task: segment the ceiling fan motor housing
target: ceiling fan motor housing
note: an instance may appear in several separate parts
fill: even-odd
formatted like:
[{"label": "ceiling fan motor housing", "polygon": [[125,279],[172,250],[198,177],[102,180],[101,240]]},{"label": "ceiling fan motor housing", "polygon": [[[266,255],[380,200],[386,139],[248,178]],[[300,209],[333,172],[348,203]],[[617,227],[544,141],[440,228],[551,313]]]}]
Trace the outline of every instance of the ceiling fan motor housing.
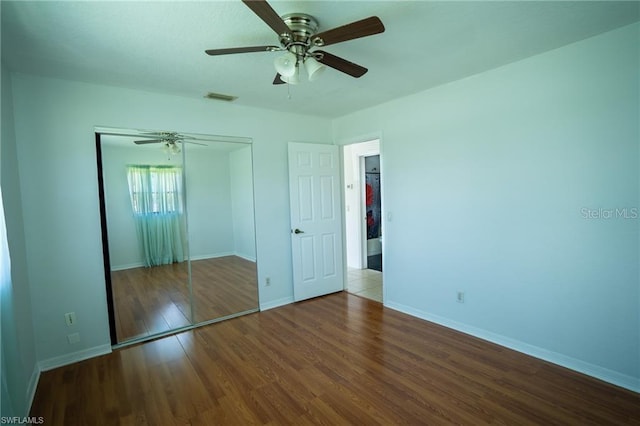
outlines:
[{"label": "ceiling fan motor housing", "polygon": [[311,45],[311,37],[317,33],[318,26],[318,22],[313,16],[301,13],[290,13],[282,16],[282,19],[291,30],[291,34],[280,34],[280,42],[283,47],[299,57],[304,58]]}]

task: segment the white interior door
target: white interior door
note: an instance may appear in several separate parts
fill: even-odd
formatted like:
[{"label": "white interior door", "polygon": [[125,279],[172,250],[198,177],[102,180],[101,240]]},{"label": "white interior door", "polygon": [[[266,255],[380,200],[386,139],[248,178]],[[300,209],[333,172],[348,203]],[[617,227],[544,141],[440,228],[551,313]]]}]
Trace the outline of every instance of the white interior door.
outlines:
[{"label": "white interior door", "polygon": [[343,274],[342,229],[340,210],[340,167],[338,147],[333,145],[302,143],[289,143],[289,177],[291,220],[291,241],[293,262],[294,300],[298,301],[342,290],[344,289]]}]

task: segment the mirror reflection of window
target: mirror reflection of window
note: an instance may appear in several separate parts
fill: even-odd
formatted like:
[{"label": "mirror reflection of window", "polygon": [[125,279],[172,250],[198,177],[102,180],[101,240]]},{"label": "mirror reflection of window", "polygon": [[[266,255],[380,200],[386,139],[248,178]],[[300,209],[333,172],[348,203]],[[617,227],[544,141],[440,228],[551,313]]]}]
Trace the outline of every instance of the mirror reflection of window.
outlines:
[{"label": "mirror reflection of window", "polygon": [[135,220],[137,237],[144,266],[149,267],[185,261],[185,251],[183,246],[184,234],[182,223],[183,216],[182,183],[182,168],[173,166],[129,165],[127,169],[127,178],[132,208]]},{"label": "mirror reflection of window", "polygon": [[131,165],[127,167],[127,176],[132,206],[134,214],[167,213],[182,213],[182,168],[173,166]]}]

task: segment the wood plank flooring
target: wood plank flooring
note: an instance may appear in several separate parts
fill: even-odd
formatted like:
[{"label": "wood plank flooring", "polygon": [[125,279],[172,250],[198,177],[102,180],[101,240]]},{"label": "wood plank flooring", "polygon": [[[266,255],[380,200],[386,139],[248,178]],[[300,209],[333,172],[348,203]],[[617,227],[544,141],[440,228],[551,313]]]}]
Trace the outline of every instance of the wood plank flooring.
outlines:
[{"label": "wood plank flooring", "polygon": [[[190,325],[191,321],[191,309],[188,279],[187,263],[183,262],[149,268],[136,268],[111,272],[116,328],[118,342],[145,337]],[[236,256],[227,256],[191,262],[194,303],[194,323],[202,322],[257,308],[258,301],[255,263]]]},{"label": "wood plank flooring", "polygon": [[47,425],[273,425],[282,424],[305,425],[396,425],[500,424],[509,425],[640,425],[640,395],[597,380],[384,307],[379,303],[343,292],[232,319],[161,339],[117,350],[111,354],[42,373],[31,412],[31,416],[43,416]]}]

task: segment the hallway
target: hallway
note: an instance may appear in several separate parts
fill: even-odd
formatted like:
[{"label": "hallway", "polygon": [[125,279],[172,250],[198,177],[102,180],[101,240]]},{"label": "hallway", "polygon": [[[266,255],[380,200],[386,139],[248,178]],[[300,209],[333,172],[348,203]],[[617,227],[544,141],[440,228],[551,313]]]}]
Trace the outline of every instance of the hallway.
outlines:
[{"label": "hallway", "polygon": [[352,294],[376,301],[382,303],[382,272],[371,269],[362,269],[348,268],[348,276],[347,291]]}]

